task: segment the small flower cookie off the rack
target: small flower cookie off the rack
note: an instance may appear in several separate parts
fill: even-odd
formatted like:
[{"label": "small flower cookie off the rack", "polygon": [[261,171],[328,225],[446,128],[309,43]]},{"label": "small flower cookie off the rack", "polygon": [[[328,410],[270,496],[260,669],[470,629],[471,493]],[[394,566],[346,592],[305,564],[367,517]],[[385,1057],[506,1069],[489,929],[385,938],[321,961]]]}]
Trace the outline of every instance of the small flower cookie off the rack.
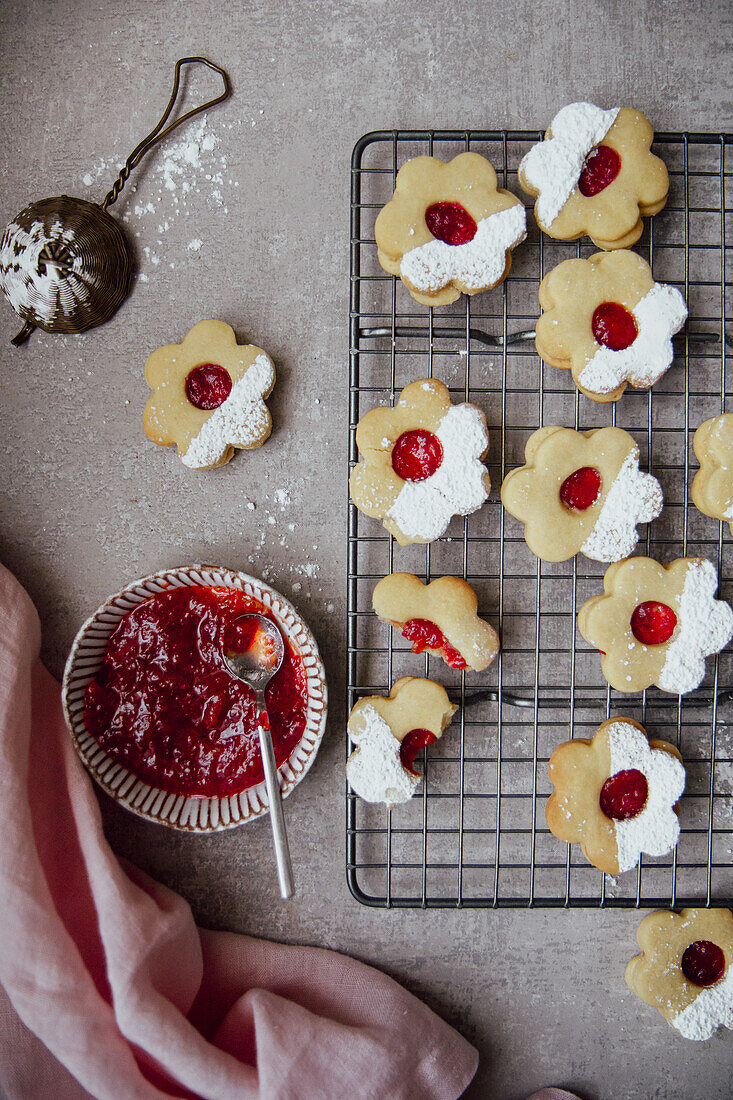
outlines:
[{"label": "small flower cookie off the rack", "polygon": [[542,560],[556,562],[567,560],[579,552],[594,560],[608,562],[619,561],[631,554],[638,542],[637,524],[651,521],[661,513],[663,502],[661,486],[656,478],[639,470],[639,449],[630,434],[615,426],[580,433],[568,428],[546,426],[531,435],[525,447],[526,465],[509,473],[502,484],[501,496],[505,509],[525,524],[525,538],[530,549]]},{"label": "small flower cookie off the rack", "polygon": [[269,356],[257,346],[237,344],[235,333],[229,325],[215,320],[205,320],[195,325],[180,344],[165,345],[150,355],[145,368],[146,379],[153,392],[145,407],[143,422],[146,434],[156,444],[167,446],[175,444],[181,461],[189,468],[204,469],[222,466],[232,458],[235,448],[254,449],[262,446],[271,433],[271,416],[264,401],[275,385],[275,370]]},{"label": "small flower cookie off the rack", "polygon": [[364,415],[357,426],[356,443],[363,458],[352,471],[349,482],[352,500],[358,509],[368,516],[379,519],[400,545],[430,542],[443,535],[453,515],[467,515],[479,509],[487,498],[490,486],[489,475],[481,460],[488,450],[489,439],[484,413],[471,403],[451,404],[448,388],[441,381],[424,379],[406,386],[394,407],[374,409]]},{"label": "small flower cookie off the rack", "polygon": [[546,275],[539,288],[539,301],[543,312],[536,325],[536,348],[541,358],[554,367],[571,370],[573,379],[579,390],[595,402],[617,401],[629,383],[636,388],[648,388],[658,381],[673,362],[672,338],[683,326],[687,317],[686,301],[675,287],[655,282],[649,264],[635,253],[622,250],[596,254],[587,259],[577,258],[564,261]]},{"label": "small flower cookie off the rack", "polygon": [[459,578],[449,576],[437,578],[426,585],[411,573],[393,573],[379,581],[374,590],[372,600],[374,611],[381,620],[400,630],[411,643],[414,653],[427,652],[444,660],[450,667],[461,670],[483,671],[493,661],[499,650],[499,639],[496,630],[477,616],[478,601],[475,592],[467,582]]},{"label": "small flower cookie off the rack", "polygon": [[692,483],[691,496],[697,508],[706,515],[719,520],[728,521],[730,529],[733,534],[733,414],[728,413],[710,419],[701,424],[694,436],[694,450],[701,466]]},{"label": "small flower cookie off the rack", "polygon": [[405,677],[393,684],[389,697],[373,696],[359,700],[352,710],[347,727],[350,738],[355,747],[348,759],[346,767],[347,778],[354,793],[368,802],[382,802],[390,806],[410,800],[422,778],[413,766],[417,753],[441,737],[457,708],[451,703],[443,687],[428,679]]},{"label": "small flower cookie off the rack", "polygon": [[640,112],[630,108],[603,110],[589,103],[575,103],[562,108],[553,119],[544,140],[532,147],[519,165],[519,182],[526,192],[536,197],[535,216],[541,229],[554,239],[569,240],[588,234],[597,246],[604,249],[629,248],[642,234],[642,216],[657,214],[666,203],[669,186],[668,174],[664,162],[650,152],[653,130],[649,120]]},{"label": "small flower cookie off the rack", "polygon": [[685,787],[685,772],[678,749],[663,740],[648,740],[645,729],[632,719],[620,716],[603,722],[592,739],[576,738],[557,747],[550,758],[548,774],[555,790],[546,804],[546,819],[551,832],[562,841],[579,844],[588,861],[606,873],[615,875],[630,870],[638,864],[641,853],[659,857],[671,852],[679,840],[680,828],[675,807]]},{"label": "small flower cookie off the rack", "polygon": [[718,1027],[733,1029],[733,914],[726,908],[690,908],[679,912],[661,911],[650,914],[643,919],[637,931],[637,940],[642,953],[634,957],[626,967],[625,978],[629,989],[648,1005],[657,1008],[666,1021],[686,1038],[699,1041],[709,1039]]},{"label": "small flower cookie off the rack", "polygon": [[472,295],[495,286],[506,278],[511,264],[511,250],[526,237],[526,213],[521,200],[497,185],[496,173],[487,159],[477,153],[464,152],[447,163],[428,155],[409,160],[398,172],[394,197],[380,212],[374,225],[380,265],[388,272],[400,277],[414,299],[425,305],[445,305],[457,300],[461,293]]},{"label": "small flower cookie off the rack", "polygon": [[612,687],[623,692],[641,691],[654,684],[663,690],[675,694],[682,694],[698,688],[705,676],[705,658],[722,650],[733,636],[733,609],[724,601],[713,598],[718,585],[717,569],[708,560],[700,558],[679,558],[666,567],[647,557],[634,557],[608,567],[604,579],[604,595],[591,598],[581,608],[578,617],[579,631],[586,641],[600,651],[603,674]]}]

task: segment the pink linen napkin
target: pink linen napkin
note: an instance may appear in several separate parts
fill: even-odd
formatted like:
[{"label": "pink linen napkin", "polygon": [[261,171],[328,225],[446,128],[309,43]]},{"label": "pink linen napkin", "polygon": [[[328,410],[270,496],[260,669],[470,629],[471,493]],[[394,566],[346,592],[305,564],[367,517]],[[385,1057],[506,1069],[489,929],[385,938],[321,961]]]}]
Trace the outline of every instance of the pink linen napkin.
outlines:
[{"label": "pink linen napkin", "polygon": [[478,1057],[474,1048],[423,1004],[388,977],[348,957],[320,949],[289,946],[196,928],[187,902],[129,865],[122,866],[105,841],[92,785],[74,751],[63,719],[58,685],[39,662],[40,624],[30,599],[11,574],[0,565],[0,797],[4,823],[0,836],[0,980],[8,997],[0,996],[0,1086],[9,1100],[30,1098],[144,1100],[166,1096],[248,1100],[302,1100],[368,1096],[388,1100],[452,1100],[463,1092],[476,1071]]}]

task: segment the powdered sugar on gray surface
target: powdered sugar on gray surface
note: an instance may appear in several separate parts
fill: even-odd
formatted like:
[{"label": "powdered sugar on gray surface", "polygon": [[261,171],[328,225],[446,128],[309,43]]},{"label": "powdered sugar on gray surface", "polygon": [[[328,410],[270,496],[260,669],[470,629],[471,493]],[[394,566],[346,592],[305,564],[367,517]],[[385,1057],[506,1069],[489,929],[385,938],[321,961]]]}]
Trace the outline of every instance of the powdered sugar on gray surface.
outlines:
[{"label": "powdered sugar on gray surface", "polygon": [[645,734],[629,723],[618,721],[608,733],[611,759],[611,774],[628,769],[635,769],[643,773],[648,782],[648,798],[641,812],[625,821],[613,821],[618,852],[619,871],[624,872],[636,866],[642,852],[657,857],[665,855],[676,846],[680,832],[679,820],[673,808],[680,798],[685,787],[685,769],[677,758],[665,750],[652,749]]},{"label": "powdered sugar on gray surface", "polygon": [[679,1014],[671,1020],[672,1025],[686,1038],[699,1041],[709,1039],[717,1028],[722,1026],[733,1030],[733,963],[727,959],[727,972],[723,978],[710,987],[702,989],[693,1002]]},{"label": "powdered sugar on gray surface", "polygon": [[603,110],[589,103],[581,102],[568,105],[560,110],[551,122],[552,137],[533,146],[521,161],[519,168],[520,182],[525,182],[538,192],[535,215],[542,226],[549,228],[564,206],[578,182],[586,156],[606,135],[616,119],[619,109]]},{"label": "powdered sugar on gray surface", "polygon": [[444,533],[453,515],[467,515],[481,507],[488,495],[484,482],[487,471],[480,459],[488,446],[488,434],[483,416],[479,409],[469,404],[451,406],[442,419],[435,433],[440,441],[443,449],[443,460],[436,473],[420,482],[405,482],[387,515],[407,537],[431,542]]},{"label": "powdered sugar on gray surface", "polygon": [[400,742],[394,735],[388,724],[370,703],[359,709],[361,732],[351,732],[350,737],[356,747],[349,757],[346,766],[347,779],[353,791],[366,802],[383,802],[390,805],[406,802],[411,798],[421,778],[403,767],[400,755]]},{"label": "powdered sugar on gray surface", "polygon": [[684,297],[676,288],[666,284],[656,283],[632,310],[638,329],[638,335],[629,347],[616,351],[604,346],[599,347],[578,376],[578,382],[587,390],[601,394],[610,393],[625,381],[644,388],[653,385],[671,366],[674,354],[671,337],[683,327],[688,313]]},{"label": "powdered sugar on gray surface", "polygon": [[520,203],[479,220],[475,237],[470,241],[460,245],[450,245],[438,239],[434,239],[405,253],[400,264],[400,274],[418,291],[435,292],[445,287],[454,280],[473,291],[493,286],[501,279],[506,267],[506,252],[526,238],[526,213],[524,205]]},{"label": "powdered sugar on gray surface", "polygon": [[660,482],[654,477],[639,470],[639,447],[634,447],[625,460],[607,495],[593,529],[581,548],[583,553],[591,559],[603,562],[616,562],[628,557],[637,545],[639,536],[636,528],[636,524],[649,522],[661,514],[663,503],[663,496]]},{"label": "powdered sugar on gray surface", "polygon": [[733,610],[727,602],[713,598],[718,585],[717,571],[710,561],[703,560],[690,562],[684,582],[677,616],[679,628],[675,636],[668,646],[665,662],[658,683],[663,690],[680,694],[693,690],[699,686],[705,676],[705,657],[718,652],[727,645],[733,635]]},{"label": "powdered sugar on gray surface", "polygon": [[252,363],[243,377],[234,383],[227,399],[213,411],[191,442],[182,458],[182,462],[190,468],[204,468],[216,465],[223,458],[228,446],[251,447],[261,440],[270,425],[269,413],[263,399],[272,389],[275,379],[274,365],[267,355],[261,353]]}]

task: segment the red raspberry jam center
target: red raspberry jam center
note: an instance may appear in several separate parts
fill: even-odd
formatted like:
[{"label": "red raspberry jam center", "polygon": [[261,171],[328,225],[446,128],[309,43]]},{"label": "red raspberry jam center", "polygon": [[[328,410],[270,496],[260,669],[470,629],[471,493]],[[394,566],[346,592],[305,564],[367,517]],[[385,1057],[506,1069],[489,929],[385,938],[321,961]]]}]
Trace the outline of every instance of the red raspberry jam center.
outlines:
[{"label": "red raspberry jam center", "polygon": [[621,166],[621,158],[617,151],[609,146],[601,144],[591,149],[586,158],[578,182],[578,187],[582,195],[589,197],[595,196],[605,189],[618,176]]},{"label": "red raspberry jam center", "polygon": [[414,774],[419,774],[414,767],[414,761],[419,751],[433,743],[436,739],[435,735],[430,731],[426,729],[414,729],[406,734],[401,743],[400,750],[400,756],[403,767]]},{"label": "red raspberry jam center", "polygon": [[444,634],[435,624],[428,620],[415,618],[408,621],[402,627],[403,636],[412,643],[412,651],[418,655],[426,649],[435,650],[441,652],[446,662],[451,667],[461,670],[468,667],[458,650],[451,646]]},{"label": "red raspberry jam center", "polygon": [[230,394],[232,387],[232,380],[227,370],[218,364],[206,363],[196,367],[188,374],[185,384],[186,395],[190,403],[199,409],[207,411],[213,410],[220,406]]},{"label": "red raspberry jam center", "polygon": [[602,481],[600,473],[596,468],[587,466],[578,469],[569,475],[563,482],[560,488],[560,498],[563,505],[571,511],[585,511],[595,503],[601,491]]},{"label": "red raspberry jam center", "polygon": [[425,219],[428,229],[434,237],[451,246],[457,246],[470,242],[474,237],[477,231],[477,223],[464,207],[460,203],[452,201],[443,201],[431,205],[425,212]]},{"label": "red raspberry jam center", "polygon": [[423,429],[414,429],[402,433],[394,445],[392,452],[392,467],[399,477],[406,481],[422,481],[433,475],[441,465],[443,458],[443,449],[439,439],[433,432]]},{"label": "red raspberry jam center", "polygon": [[695,985],[706,987],[712,985],[722,977],[726,966],[724,953],[720,947],[711,941],[701,940],[694,942],[687,947],[683,954],[681,962],[681,968],[686,978]]},{"label": "red raspberry jam center", "polygon": [[621,304],[614,302],[604,302],[599,305],[593,313],[592,322],[592,329],[594,337],[597,343],[615,351],[623,350],[633,344],[638,335],[638,328],[634,315]]},{"label": "red raspberry jam center", "polygon": [[599,801],[602,812],[611,819],[623,821],[635,817],[643,809],[648,797],[648,783],[644,774],[636,769],[627,769],[616,773],[606,780],[600,792]]},{"label": "red raspberry jam center", "polygon": [[677,617],[672,608],[663,603],[655,601],[645,601],[636,606],[631,617],[630,624],[633,635],[640,642],[647,645],[659,645],[668,641],[672,636],[677,624]]}]

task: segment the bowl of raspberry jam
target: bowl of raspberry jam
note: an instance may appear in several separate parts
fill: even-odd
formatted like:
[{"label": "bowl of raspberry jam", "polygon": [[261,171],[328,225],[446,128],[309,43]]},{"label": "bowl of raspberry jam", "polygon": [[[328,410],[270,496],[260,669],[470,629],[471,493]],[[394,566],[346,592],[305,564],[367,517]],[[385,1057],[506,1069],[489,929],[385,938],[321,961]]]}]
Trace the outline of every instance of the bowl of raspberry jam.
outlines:
[{"label": "bowl of raspberry jam", "polygon": [[111,598],[83,625],[73,644],[64,673],[62,700],[73,742],[88,770],[108,794],[140,816],[188,832],[213,832],[242,824],[267,812],[254,691],[228,673],[220,651],[240,616],[254,612],[273,618],[286,640],[283,664],[267,688],[266,698],[283,797],[287,796],[309,770],[324,734],[327,705],[325,672],[313,634],[295,609],[276,590],[248,575],[209,565],[171,569],[136,581]]}]

